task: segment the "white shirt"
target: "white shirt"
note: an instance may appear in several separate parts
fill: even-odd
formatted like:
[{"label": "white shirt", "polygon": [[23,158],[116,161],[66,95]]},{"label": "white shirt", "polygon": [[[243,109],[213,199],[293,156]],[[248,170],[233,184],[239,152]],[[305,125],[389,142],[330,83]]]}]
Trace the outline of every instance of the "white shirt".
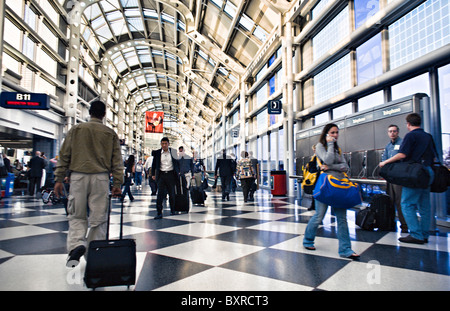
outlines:
[{"label": "white shirt", "polygon": [[172,160],[170,152],[170,149],[168,149],[165,153],[164,150],[162,150],[161,155],[161,161],[160,170],[163,171],[170,171],[174,169],[173,167]]}]

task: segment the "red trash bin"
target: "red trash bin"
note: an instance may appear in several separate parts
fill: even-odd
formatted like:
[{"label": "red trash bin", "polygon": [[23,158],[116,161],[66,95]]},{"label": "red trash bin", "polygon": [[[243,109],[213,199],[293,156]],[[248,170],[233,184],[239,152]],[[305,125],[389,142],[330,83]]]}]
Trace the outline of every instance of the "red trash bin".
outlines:
[{"label": "red trash bin", "polygon": [[282,196],[286,195],[287,191],[286,186],[286,171],[282,170],[278,171],[271,171],[271,194],[277,196]]}]

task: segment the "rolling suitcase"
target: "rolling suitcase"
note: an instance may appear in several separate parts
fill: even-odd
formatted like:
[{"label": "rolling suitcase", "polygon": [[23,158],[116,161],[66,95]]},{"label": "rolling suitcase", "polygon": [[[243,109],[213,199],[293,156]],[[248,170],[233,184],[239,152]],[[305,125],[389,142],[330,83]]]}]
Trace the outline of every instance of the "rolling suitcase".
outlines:
[{"label": "rolling suitcase", "polygon": [[382,231],[390,231],[395,230],[395,210],[393,205],[389,196],[385,194],[375,194],[372,198],[369,204],[366,209],[359,211],[356,216],[356,224],[363,229],[371,231],[376,228]]},{"label": "rolling suitcase", "polygon": [[110,196],[108,215],[108,225],[107,229],[106,240],[101,240],[91,241],[88,248],[87,261],[84,279],[86,286],[94,289],[99,287],[124,285],[127,286],[135,285],[136,273],[136,244],[134,239],[123,239],[123,201],[121,205],[120,239],[112,240],[109,239],[109,233],[111,202]]},{"label": "rolling suitcase", "polygon": [[205,194],[204,190],[200,187],[191,187],[191,191],[190,189],[192,202],[194,204],[204,204],[205,198]]},{"label": "rolling suitcase", "polygon": [[182,177],[180,175],[180,183],[176,187],[175,201],[175,205],[174,209],[175,211],[184,212],[189,212],[189,193],[185,187],[183,183]]}]

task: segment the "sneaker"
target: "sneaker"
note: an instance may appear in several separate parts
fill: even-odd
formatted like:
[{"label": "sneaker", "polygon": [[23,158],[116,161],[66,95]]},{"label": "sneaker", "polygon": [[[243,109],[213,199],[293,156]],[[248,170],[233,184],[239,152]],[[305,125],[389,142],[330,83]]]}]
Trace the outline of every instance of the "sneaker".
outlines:
[{"label": "sneaker", "polygon": [[67,260],[66,267],[70,268],[74,268],[75,267],[79,264],[80,260],[80,259],[84,254],[86,251],[86,247],[82,245],[77,247],[71,251],[70,252]]}]

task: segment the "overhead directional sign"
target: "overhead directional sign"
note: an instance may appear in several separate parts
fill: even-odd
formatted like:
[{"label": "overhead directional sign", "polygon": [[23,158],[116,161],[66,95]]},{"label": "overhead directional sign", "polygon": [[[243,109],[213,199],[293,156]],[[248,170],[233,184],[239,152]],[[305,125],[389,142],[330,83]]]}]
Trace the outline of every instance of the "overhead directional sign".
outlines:
[{"label": "overhead directional sign", "polygon": [[50,98],[47,94],[37,93],[30,93],[8,92],[2,92],[0,96],[0,106],[5,108],[14,109],[33,109],[46,110],[50,109]]},{"label": "overhead directional sign", "polygon": [[282,110],[282,104],[281,100],[269,100],[267,106],[268,104],[268,113],[271,114],[281,114]]}]

